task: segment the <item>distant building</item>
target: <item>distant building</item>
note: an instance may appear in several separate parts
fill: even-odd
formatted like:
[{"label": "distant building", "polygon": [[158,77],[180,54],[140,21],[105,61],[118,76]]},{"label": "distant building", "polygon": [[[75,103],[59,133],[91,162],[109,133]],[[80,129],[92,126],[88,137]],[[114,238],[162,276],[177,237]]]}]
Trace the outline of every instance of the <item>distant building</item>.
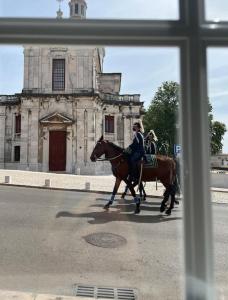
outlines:
[{"label": "distant building", "polygon": [[[125,94],[120,96],[121,73],[103,73],[103,63],[105,55],[104,47],[62,46],[47,46],[25,45],[24,50],[24,84],[22,93],[9,96],[0,95],[0,168],[40,171],[57,171],[70,173],[93,174],[100,174],[108,172],[105,163],[90,163],[90,155],[98,139],[103,134],[105,138],[117,144],[122,147],[126,147],[131,142],[132,134],[132,124],[141,117],[143,110],[143,105],[138,94],[131,95]],[[87,6],[85,0],[70,0],[69,4],[70,10],[70,18],[75,20],[85,18]],[[61,11],[58,11],[58,17],[61,17]]]},{"label": "distant building", "polygon": [[215,167],[213,168],[219,167],[217,168],[222,167],[227,167],[228,169],[228,154],[222,154],[222,153],[217,155],[211,156],[211,167]]}]

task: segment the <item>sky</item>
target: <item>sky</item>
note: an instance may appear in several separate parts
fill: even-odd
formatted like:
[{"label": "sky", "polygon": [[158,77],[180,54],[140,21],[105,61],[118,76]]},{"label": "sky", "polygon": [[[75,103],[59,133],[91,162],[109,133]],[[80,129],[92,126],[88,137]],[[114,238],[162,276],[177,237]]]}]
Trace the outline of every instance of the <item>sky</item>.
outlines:
[{"label": "sky", "polygon": [[[164,81],[171,80],[179,82],[179,50],[176,48],[146,48],[106,47],[106,55],[104,65],[104,72],[122,72],[122,80],[121,93],[134,94],[134,93],[141,94],[141,100],[147,108],[158,88]],[[166,19],[175,20],[179,18],[178,7],[178,0],[87,0],[88,9],[87,12],[87,18],[121,18],[156,19]],[[228,48],[209,48],[207,57],[208,63],[208,95],[213,107],[214,120],[222,122],[226,124],[228,130]],[[9,94],[20,93],[23,87],[23,46],[9,46],[5,45],[0,47],[0,94]],[[0,17],[56,17],[56,12],[58,9],[58,4],[56,0],[41,0],[37,1],[25,0],[16,1],[14,0],[0,0]],[[228,20],[228,0],[206,0],[206,18],[212,20]],[[63,18],[69,18],[69,12],[68,1],[64,0],[61,5],[63,12]],[[228,154],[228,133],[225,134],[223,142],[223,152]]]}]

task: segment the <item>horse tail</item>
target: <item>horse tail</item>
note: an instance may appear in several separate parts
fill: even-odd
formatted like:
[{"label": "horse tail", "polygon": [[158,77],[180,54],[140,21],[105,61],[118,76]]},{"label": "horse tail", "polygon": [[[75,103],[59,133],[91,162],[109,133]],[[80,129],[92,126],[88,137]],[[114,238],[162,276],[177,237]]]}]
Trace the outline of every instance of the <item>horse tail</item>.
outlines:
[{"label": "horse tail", "polygon": [[174,171],[173,185],[175,189],[175,190],[179,195],[180,193],[180,178],[179,169],[180,165],[179,167],[179,162],[178,160],[174,160],[174,166],[175,164]]},{"label": "horse tail", "polygon": [[176,164],[175,160],[171,159],[170,162],[170,175],[169,173],[170,177],[169,182],[170,185],[174,185],[175,184],[176,176]]}]

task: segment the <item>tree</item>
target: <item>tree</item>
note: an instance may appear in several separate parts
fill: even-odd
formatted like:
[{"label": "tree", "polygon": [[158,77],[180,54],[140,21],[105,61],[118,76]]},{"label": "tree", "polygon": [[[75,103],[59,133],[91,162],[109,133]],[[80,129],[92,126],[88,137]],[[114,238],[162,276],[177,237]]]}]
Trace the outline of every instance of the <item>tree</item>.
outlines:
[{"label": "tree", "polygon": [[158,89],[144,117],[143,123],[146,131],[153,129],[158,137],[158,148],[160,148],[162,144],[168,146],[168,154],[171,155],[173,154],[173,148],[175,143],[176,131],[177,127],[179,95],[179,84],[175,82],[171,81],[170,82],[166,81]]},{"label": "tree", "polygon": [[[145,114],[143,122],[145,131],[154,130],[158,138],[158,148],[161,148],[161,145],[168,145],[167,155],[173,155],[174,144],[175,144],[177,140],[178,118],[179,94],[180,87],[178,83],[171,81],[166,81],[158,89],[150,105]],[[224,135],[226,131],[226,125],[217,121],[213,121],[212,106],[208,100],[209,109],[208,110],[209,125],[211,140],[211,154],[213,155],[217,154],[221,151],[223,146],[222,141]],[[159,153],[166,154],[164,151]]]},{"label": "tree", "polygon": [[217,121],[213,121],[215,122],[212,122],[211,141],[211,154],[214,155],[215,155],[221,152],[222,150],[223,145],[222,142],[223,137],[226,131],[226,127],[225,124],[221,123]]},{"label": "tree", "polygon": [[227,130],[226,129],[226,125],[223,123],[217,121],[213,121],[213,116],[212,111],[213,109],[211,104],[208,99],[209,109],[208,115],[209,119],[209,128],[210,132],[211,148],[211,155],[214,155],[219,154],[222,150],[223,145],[222,142],[223,137]]}]

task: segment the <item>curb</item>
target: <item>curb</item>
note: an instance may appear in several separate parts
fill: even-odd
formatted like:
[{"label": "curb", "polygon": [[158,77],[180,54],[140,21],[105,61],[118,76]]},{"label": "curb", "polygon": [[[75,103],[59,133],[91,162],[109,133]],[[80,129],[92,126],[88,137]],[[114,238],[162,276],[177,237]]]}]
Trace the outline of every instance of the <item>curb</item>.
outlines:
[{"label": "curb", "polygon": [[[37,189],[50,190],[64,191],[79,192],[90,193],[107,194],[111,195],[112,193],[113,192],[105,191],[95,190],[77,189],[58,188],[54,187],[36,186],[24,185],[12,184],[4,183],[0,183],[0,186],[4,186],[29,188]],[[148,198],[160,198],[162,199],[164,197],[157,195],[147,195]],[[120,195],[123,193],[118,193],[115,195]],[[181,198],[177,197],[175,198],[179,199]]]},{"label": "curb", "polygon": [[[106,194],[110,195],[113,193],[108,191],[95,190],[77,189],[64,188],[50,187],[34,185],[17,184],[7,183],[0,183],[0,186],[6,186],[19,187],[35,189],[60,191],[75,192],[89,193]],[[218,188],[211,187],[211,192],[224,193],[228,193],[228,189]],[[163,197],[164,196],[154,195],[147,195],[147,198],[158,198],[162,199]],[[182,199],[182,197],[177,197],[179,196],[175,197],[178,199]],[[115,195],[122,195],[122,193],[118,193]]]},{"label": "curb", "polygon": [[[8,186],[13,187],[30,188],[36,189],[51,190],[64,191],[75,192],[94,193],[102,194],[106,194],[110,195],[113,193],[108,191],[94,190],[78,189],[66,188],[62,188],[52,187],[40,186],[22,185],[16,184],[0,183],[0,186]],[[227,193],[228,193],[228,189],[218,188],[212,187],[210,192]],[[155,195],[151,195],[147,194],[147,198],[157,198],[162,199],[163,197],[164,196]],[[180,197],[176,196],[176,199],[180,200],[183,197]],[[123,193],[118,193],[115,195],[120,195]]]},{"label": "curb", "polygon": [[220,188],[216,188],[212,187],[211,190],[213,192],[227,193],[228,193],[228,189]]}]

